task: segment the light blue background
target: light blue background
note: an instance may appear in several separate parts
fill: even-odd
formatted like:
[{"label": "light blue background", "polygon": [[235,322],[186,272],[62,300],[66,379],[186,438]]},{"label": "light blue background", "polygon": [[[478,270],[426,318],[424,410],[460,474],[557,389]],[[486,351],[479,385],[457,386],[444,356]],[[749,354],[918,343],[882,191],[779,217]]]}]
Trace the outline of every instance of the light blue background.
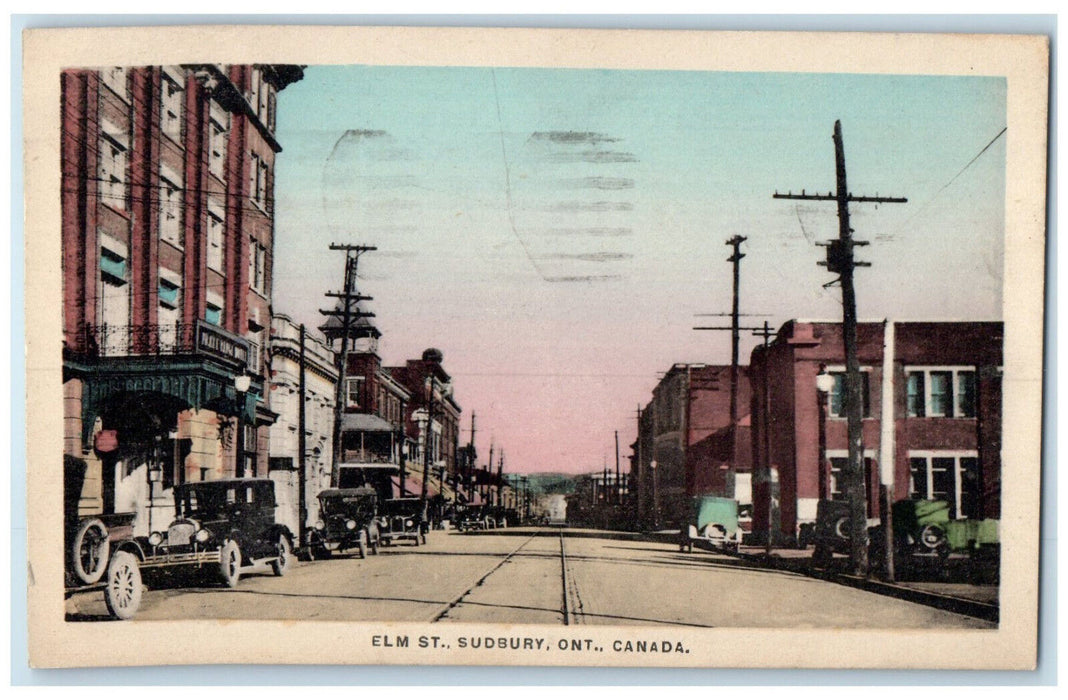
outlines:
[{"label": "light blue background", "polygon": [[[11,17],[12,190],[11,427],[11,682],[15,685],[295,685],[342,684],[587,685],[862,685],[1050,685],[1056,683],[1056,519],[1053,505],[1057,491],[1056,466],[1056,366],[1056,216],[1055,201],[1049,207],[1046,350],[1047,358],[1044,428],[1044,458],[1039,665],[1038,672],[772,671],[567,668],[553,669],[422,667],[285,667],[213,666],[170,668],[29,670],[26,649],[25,572],[25,419],[22,398],[25,394],[22,210],[13,204],[22,201],[21,31],[33,27],[193,24],[270,24],[335,25],[492,26],[668,29],[886,31],[1034,33],[1049,35],[1056,50],[1056,19],[1051,16],[615,16],[462,16],[249,16],[107,15],[62,17],[21,15]],[[1056,192],[1056,103],[1051,95],[1050,162],[1050,192]]]}]

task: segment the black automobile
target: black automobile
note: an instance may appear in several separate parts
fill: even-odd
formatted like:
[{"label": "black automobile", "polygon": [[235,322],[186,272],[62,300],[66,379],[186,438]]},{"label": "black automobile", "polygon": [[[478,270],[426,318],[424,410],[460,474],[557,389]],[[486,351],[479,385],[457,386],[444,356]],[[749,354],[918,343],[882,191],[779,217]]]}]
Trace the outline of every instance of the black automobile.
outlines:
[{"label": "black automobile", "polygon": [[489,517],[480,506],[469,506],[464,511],[457,522],[457,530],[461,532],[489,529],[490,525]]},{"label": "black automobile", "polygon": [[290,566],[293,554],[293,536],[287,527],[275,521],[276,504],[273,481],[269,479],[230,479],[182,484],[174,487],[175,518],[166,530],[152,532],[148,538],[137,538],[142,551],[141,568],[200,570],[205,567],[214,567],[222,581],[231,587],[236,587],[244,567],[269,564],[276,576],[284,575]]},{"label": "black automobile", "polygon": [[428,529],[428,523],[426,510],[424,502],[419,498],[398,498],[384,500],[381,504],[378,517],[378,522],[380,541],[384,544],[390,544],[395,540],[410,539],[417,545],[426,543],[426,533]]},{"label": "black automobile", "polygon": [[365,558],[369,549],[374,554],[378,553],[380,533],[377,517],[377,496],[374,489],[364,487],[348,489],[329,489],[318,493],[319,517],[315,524],[314,530],[309,533],[309,552],[316,557],[327,557],[334,553],[357,550],[361,559]]}]

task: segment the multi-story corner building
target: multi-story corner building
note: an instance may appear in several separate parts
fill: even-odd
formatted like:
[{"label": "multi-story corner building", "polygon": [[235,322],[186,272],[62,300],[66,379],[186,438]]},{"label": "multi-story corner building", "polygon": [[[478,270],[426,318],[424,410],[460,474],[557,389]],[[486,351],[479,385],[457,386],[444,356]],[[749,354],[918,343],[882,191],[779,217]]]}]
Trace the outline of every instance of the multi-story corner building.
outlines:
[{"label": "multi-story corner building", "polygon": [[[333,457],[332,445],[336,388],[338,377],[334,353],[325,343],[305,332],[287,316],[276,314],[272,320],[270,336],[270,370],[269,387],[270,407],[279,416],[270,429],[270,477],[276,481],[276,497],[279,503],[277,518],[297,534],[301,520],[301,476],[303,472],[303,523],[306,528],[315,522],[317,510],[316,494],[330,486]],[[301,414],[302,397],[304,409],[303,420]],[[301,449],[305,458],[301,463]],[[304,438],[301,440],[302,421]]]},{"label": "multi-story corner building", "polygon": [[267,428],[274,420],[264,392],[274,224],[273,163],[281,147],[274,136],[277,92],[303,76],[299,66],[195,65],[65,70],[62,75],[62,243],[64,338],[65,453],[86,470],[81,505],[83,512],[136,511],[138,534],[169,518],[170,488],[184,481],[267,474]]},{"label": "multi-story corner building", "polygon": [[638,440],[632,445],[631,480],[631,502],[639,528],[680,527],[689,517],[693,496],[714,495],[736,498],[742,506],[751,502],[750,481],[749,418],[744,414],[749,402],[750,385],[744,367],[739,370],[737,390],[738,424],[731,429],[730,402],[730,383],[731,367],[681,363],[673,366],[654,389],[652,400],[641,412]]},{"label": "multi-story corner building", "polygon": [[[862,375],[863,447],[869,520],[880,518],[880,484],[886,485],[893,499],[938,499],[948,501],[952,517],[999,518],[1000,507],[1001,381],[1003,326],[1000,322],[878,322],[858,324],[858,354]],[[771,531],[774,542],[795,542],[815,519],[819,499],[843,499],[843,471],[848,463],[847,424],[843,403],[845,360],[841,323],[794,320],[782,325],[773,343],[753,350],[751,363],[754,476],[754,535],[763,542]],[[818,390],[817,376],[829,373],[831,391],[825,394]]]},{"label": "multi-story corner building", "polygon": [[[345,362],[341,400],[338,465],[333,480],[338,487],[349,488],[367,485],[374,487],[382,499],[412,494],[404,477],[412,446],[405,422],[406,410],[411,400],[411,393],[383,367],[377,348],[382,332],[367,318],[362,303],[353,303],[354,319],[350,324],[347,333],[346,356],[338,362]],[[339,351],[345,333],[341,315],[334,315],[321,327],[329,342]]]},{"label": "multi-story corner building", "polygon": [[405,417],[407,434],[413,436],[415,447],[409,466],[414,478],[423,479],[424,465],[429,463],[428,491],[435,481],[446,492],[445,484],[456,484],[463,476],[459,457],[459,437],[461,408],[455,400],[450,376],[442,367],[443,355],[439,349],[431,348],[423,352],[420,359],[407,361],[404,366],[387,368],[392,377],[409,392],[410,400],[406,406]]}]

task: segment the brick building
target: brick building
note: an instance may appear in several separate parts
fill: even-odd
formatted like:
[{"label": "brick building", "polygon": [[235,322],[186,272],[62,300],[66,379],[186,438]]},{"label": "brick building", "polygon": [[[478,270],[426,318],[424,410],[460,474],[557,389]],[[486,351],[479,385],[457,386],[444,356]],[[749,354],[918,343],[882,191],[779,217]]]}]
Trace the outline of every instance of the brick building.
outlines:
[{"label": "brick building", "polygon": [[146,533],[155,510],[161,522],[170,517],[170,488],[185,481],[267,473],[267,427],[274,419],[264,393],[265,332],[269,324],[274,217],[273,177],[275,156],[281,149],[274,135],[277,92],[303,76],[300,66],[204,65],[66,70],[61,75],[62,123],[62,232],[65,453],[83,465],[87,473],[81,501],[82,512],[137,511],[136,532]]},{"label": "brick building", "polygon": [[688,518],[692,497],[700,495],[716,495],[736,498],[741,504],[749,503],[750,452],[749,421],[744,414],[749,402],[749,381],[744,367],[739,368],[737,404],[741,415],[733,432],[730,423],[730,367],[699,364],[675,364],[653,390],[653,398],[641,413],[638,441],[634,442],[631,469],[631,500],[637,527],[644,529],[655,527],[677,527]]},{"label": "brick building", "polygon": [[[454,398],[451,377],[442,366],[443,355],[439,349],[431,348],[424,351],[419,360],[408,360],[404,366],[387,368],[392,378],[409,392],[411,398],[405,410],[406,432],[415,440],[415,449],[412,455],[411,473],[417,478],[421,478],[426,460],[424,450],[429,449],[430,480],[427,488],[436,483],[435,491],[441,491],[447,498],[451,493],[446,485],[462,483],[464,466],[460,458],[459,439],[461,408]],[[430,414],[429,430],[427,430],[427,410]]]},{"label": "brick building", "polygon": [[[870,520],[880,518],[879,484],[892,482],[893,500],[909,498],[948,500],[953,517],[1000,517],[1001,377],[1003,330],[1001,322],[879,322],[858,324],[858,355],[863,377],[863,444]],[[756,347],[750,360],[752,435],[754,474],[754,534],[765,542],[770,528],[776,542],[795,542],[805,524],[814,522],[818,499],[842,499],[841,473],[847,462],[846,420],[844,416],[844,351],[841,323],[794,321],[784,324],[768,348]],[[833,390],[824,396],[817,390],[817,375],[823,371],[834,377]]]},{"label": "brick building", "polygon": [[[412,494],[410,490],[401,488],[401,477],[413,451],[411,435],[406,428],[405,416],[412,397],[411,392],[395,379],[383,365],[377,349],[381,333],[375,324],[369,320],[362,302],[355,302],[351,310],[355,320],[351,321],[341,396],[342,406],[339,430],[340,449],[338,467],[333,483],[342,489],[367,485],[373,486],[383,499]],[[337,341],[342,339],[344,325],[339,314],[331,317],[321,328],[327,338],[340,351]],[[339,302],[338,309],[343,309],[344,302]]]}]

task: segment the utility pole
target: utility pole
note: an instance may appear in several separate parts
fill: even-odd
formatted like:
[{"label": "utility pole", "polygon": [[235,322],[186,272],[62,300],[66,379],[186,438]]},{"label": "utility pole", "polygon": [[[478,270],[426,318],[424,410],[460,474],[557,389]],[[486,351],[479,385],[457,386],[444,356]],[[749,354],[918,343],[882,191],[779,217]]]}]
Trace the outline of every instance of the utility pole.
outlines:
[{"label": "utility pole", "polygon": [[426,414],[425,431],[423,442],[423,468],[420,501],[420,507],[421,517],[425,520],[428,516],[427,504],[428,500],[428,484],[430,477],[432,442],[432,425],[434,414],[434,400],[435,380],[432,373],[428,378],[426,384],[428,391]]},{"label": "utility pole", "polygon": [[503,475],[504,467],[504,451],[502,447],[497,473],[496,505],[499,507],[503,505],[502,500]]},{"label": "utility pole", "polygon": [[339,478],[339,466],[341,459],[341,427],[345,404],[348,346],[350,334],[356,321],[361,318],[373,317],[375,313],[359,311],[356,306],[360,301],[371,300],[372,297],[359,295],[356,290],[356,282],[359,257],[365,252],[378,250],[376,246],[351,245],[330,243],[330,250],[345,250],[346,260],[343,292],[327,292],[326,296],[340,299],[342,309],[320,310],[320,313],[328,317],[341,319],[340,337],[341,341],[340,355],[338,359],[339,376],[336,390],[335,417],[332,435],[333,453],[332,458],[331,486],[337,486]]},{"label": "utility pole", "polygon": [[619,443],[619,435],[617,430],[614,435],[615,439],[615,482],[613,490],[615,496],[614,500],[618,504],[622,502],[621,481]]},{"label": "utility pole", "polygon": [[639,403],[636,412],[637,433],[636,446],[636,464],[638,468],[638,483],[635,500],[637,522],[644,526],[644,505],[643,501],[644,481],[643,477],[645,470],[643,460],[641,427],[642,415],[642,409]]},{"label": "utility pole", "polygon": [[762,450],[765,463],[763,471],[765,476],[768,490],[767,529],[767,536],[765,544],[765,553],[769,558],[772,552],[773,544],[773,495],[772,491],[773,487],[770,447],[770,423],[771,405],[770,400],[769,363],[768,350],[770,338],[772,334],[769,324],[765,321],[762,330],[754,331],[753,335],[762,336],[763,340],[763,351],[764,370],[762,374],[762,394],[763,414],[761,436]]},{"label": "utility pole", "polygon": [[[738,314],[738,288],[736,284],[733,308],[731,313],[732,321],[731,326],[695,326],[692,330],[713,331],[730,331],[732,335],[732,351],[730,397],[730,433],[731,455],[730,476],[725,481],[725,488],[731,492],[725,495],[731,498],[736,498],[734,481],[736,454],[736,430],[738,419],[737,413],[739,336],[740,331],[761,331],[767,327],[767,321],[762,327],[750,326],[740,326],[739,321],[739,316],[759,316],[763,314]],[[727,260],[734,263],[734,270],[736,283],[738,275],[738,259],[733,255]],[[700,314],[711,316],[719,316],[727,314]]]},{"label": "utility pole", "polygon": [[867,576],[869,571],[867,545],[867,495],[865,491],[865,470],[862,440],[862,380],[857,353],[857,326],[854,272],[856,267],[869,267],[871,263],[854,260],[854,246],[868,245],[866,241],[855,241],[849,219],[849,202],[904,203],[908,199],[901,197],[855,196],[848,191],[843,141],[840,121],[836,120],[833,134],[836,168],[836,193],[812,194],[774,193],[772,198],[802,200],[836,201],[839,223],[839,238],[826,243],[826,260],[818,263],[838,275],[842,291],[844,347],[846,358],[845,402],[848,442],[847,494],[850,505],[851,557],[855,575]]},{"label": "utility pole", "polygon": [[[730,476],[734,476],[736,453],[736,434],[738,418],[737,409],[737,396],[739,353],[739,297],[740,275],[740,262],[744,255],[740,250],[740,246],[747,238],[739,235],[735,235],[725,243],[733,248],[732,256],[726,260],[732,263],[733,281],[732,308],[731,314],[732,324],[732,343],[730,389],[730,406],[731,462]],[[728,495],[733,498],[734,485],[732,480]]]},{"label": "utility pole", "polygon": [[474,411],[471,411],[471,440],[468,444],[467,457],[467,488],[468,502],[470,502],[474,491],[474,474],[475,462],[474,439]]},{"label": "utility pole", "polygon": [[299,328],[299,372],[298,389],[299,397],[298,420],[298,541],[298,547],[304,547],[306,542],[307,501],[306,434],[306,327],[302,323]]}]

